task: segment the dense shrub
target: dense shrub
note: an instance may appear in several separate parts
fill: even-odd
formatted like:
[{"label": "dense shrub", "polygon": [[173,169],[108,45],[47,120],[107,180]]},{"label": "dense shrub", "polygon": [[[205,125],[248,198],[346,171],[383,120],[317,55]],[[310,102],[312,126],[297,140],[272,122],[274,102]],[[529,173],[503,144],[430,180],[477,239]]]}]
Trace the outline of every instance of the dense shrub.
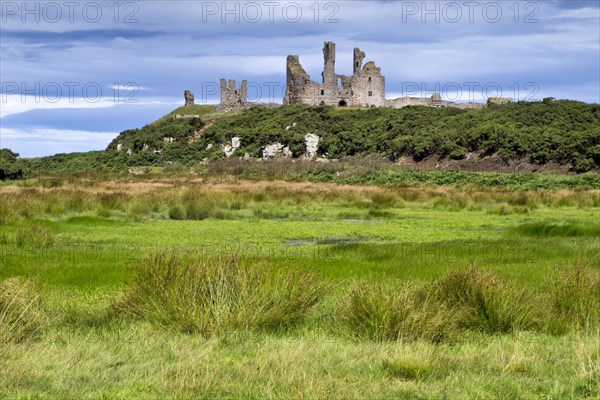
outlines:
[{"label": "dense shrub", "polygon": [[19,154],[14,152],[9,149],[0,149],[0,180],[12,179],[11,180],[23,178],[26,174],[26,166],[24,162],[18,158]]},{"label": "dense shrub", "polygon": [[[478,109],[464,110],[452,108],[408,107],[402,109],[380,108],[359,109],[301,105],[291,105],[273,108],[253,108],[230,114],[222,114],[206,125],[202,118],[176,119],[168,116],[142,128],[124,131],[110,143],[106,151],[52,156],[31,161],[32,169],[39,170],[123,169],[130,166],[164,165],[170,161],[187,165],[196,164],[205,158],[216,159],[225,157],[220,145],[230,144],[232,137],[240,137],[241,145],[233,157],[242,156],[246,153],[254,157],[260,157],[263,147],[278,142],[288,147],[296,158],[304,153],[304,138],[307,133],[320,135],[319,154],[332,158],[373,154],[396,157],[401,155],[410,156],[417,160],[434,155],[441,158],[462,159],[469,153],[496,154],[506,161],[525,158],[536,165],[552,162],[568,165],[577,173],[600,168],[600,105],[564,100],[549,102],[519,102]],[[175,142],[165,142],[165,138],[173,138]],[[127,156],[126,149],[131,149],[134,153]],[[123,151],[115,151],[120,143]]]}]

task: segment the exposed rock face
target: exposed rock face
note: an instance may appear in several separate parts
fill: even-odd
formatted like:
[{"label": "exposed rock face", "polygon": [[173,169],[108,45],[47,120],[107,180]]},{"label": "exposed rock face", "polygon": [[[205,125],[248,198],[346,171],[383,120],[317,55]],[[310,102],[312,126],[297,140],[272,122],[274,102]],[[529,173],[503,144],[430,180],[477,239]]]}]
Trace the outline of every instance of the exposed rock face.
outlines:
[{"label": "exposed rock face", "polygon": [[221,147],[227,158],[231,157],[240,146],[241,142],[239,137],[233,137],[231,141],[231,145],[224,145],[226,146],[221,145]]},{"label": "exposed rock face", "polygon": [[165,144],[172,144],[174,142],[174,138],[172,137],[164,137],[163,140]]},{"label": "exposed rock face", "polygon": [[304,158],[310,160],[311,160],[316,156],[320,139],[321,138],[317,135],[313,134],[307,134],[305,137],[305,151]]},{"label": "exposed rock face", "polygon": [[116,151],[118,152],[122,151],[123,145],[119,143],[118,145],[117,143],[117,147]]},{"label": "exposed rock face", "polygon": [[265,159],[274,158],[281,155],[284,147],[283,144],[279,143],[275,143],[264,147],[262,154],[262,158]]},{"label": "exposed rock face", "polygon": [[184,94],[185,102],[185,106],[195,105],[194,104],[194,96],[190,90],[185,90]]}]

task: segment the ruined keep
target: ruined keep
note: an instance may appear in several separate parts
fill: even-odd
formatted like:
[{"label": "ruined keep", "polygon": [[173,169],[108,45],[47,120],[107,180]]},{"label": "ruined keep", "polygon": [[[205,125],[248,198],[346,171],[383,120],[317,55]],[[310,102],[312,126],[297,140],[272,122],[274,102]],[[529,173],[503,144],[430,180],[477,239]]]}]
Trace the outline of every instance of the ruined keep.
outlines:
[{"label": "ruined keep", "polygon": [[336,45],[332,42],[326,42],[323,49],[324,61],[324,69],[322,73],[322,83],[313,82],[302,66],[297,55],[288,55],[287,60],[286,94],[283,100],[284,104],[302,104],[344,106],[385,106],[385,78],[374,62],[370,61],[363,65],[365,54],[359,48],[354,48],[353,75],[349,76],[336,74],[335,67]]},{"label": "ruined keep", "polygon": [[234,111],[243,108],[247,105],[247,81],[243,80],[237,89],[235,80],[226,81],[223,77],[220,81],[220,100],[219,111]]},{"label": "ruined keep", "polygon": [[[381,107],[400,108],[408,106],[451,107],[464,109],[473,108],[484,108],[488,104],[471,102],[461,103],[444,100],[440,93],[434,93],[429,97],[403,97],[391,99],[385,99],[385,79],[380,70],[372,60],[363,64],[366,54],[358,48],[354,48],[353,61],[353,74],[349,76],[337,74],[335,70],[336,44],[332,42],[325,42],[323,47],[324,67],[322,74],[322,84],[312,81],[309,74],[305,71],[300,62],[298,55],[288,55],[286,66],[286,89],[282,104],[298,104],[363,107]],[[236,111],[250,107],[278,107],[276,103],[256,103],[247,101],[247,80],[243,81],[238,89],[234,80],[220,79],[220,103],[216,110],[220,112]],[[493,99],[489,102],[502,104],[513,99]]]}]

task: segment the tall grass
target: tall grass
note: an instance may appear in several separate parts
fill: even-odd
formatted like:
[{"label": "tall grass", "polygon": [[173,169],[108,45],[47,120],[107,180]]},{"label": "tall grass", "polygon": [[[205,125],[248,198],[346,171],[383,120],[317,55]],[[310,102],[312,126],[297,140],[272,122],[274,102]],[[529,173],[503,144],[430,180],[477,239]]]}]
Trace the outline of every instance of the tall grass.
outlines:
[{"label": "tall grass", "polygon": [[17,229],[14,235],[15,244],[19,247],[36,248],[46,248],[52,246],[55,242],[55,233],[42,225],[33,223],[26,223]]},{"label": "tall grass", "polygon": [[565,331],[571,327],[583,330],[589,330],[600,329],[600,272],[590,268],[586,268],[581,263],[574,267],[558,270],[556,274],[550,281],[550,301],[552,316],[550,323],[550,330],[558,332]]},{"label": "tall grass", "polygon": [[452,272],[434,282],[418,285],[406,285],[398,287],[368,286],[359,286],[354,289],[340,312],[341,322],[355,335],[378,340],[420,339],[436,342],[451,340],[465,330],[494,334],[510,333],[518,330],[537,329],[541,326],[538,314],[532,307],[532,298],[525,291],[519,290],[499,280],[490,273],[475,267]]},{"label": "tall grass", "polygon": [[445,305],[437,302],[426,292],[415,286],[408,286],[392,289],[381,286],[370,286],[363,285],[354,288],[350,294],[345,307],[341,310],[339,320],[355,336],[378,340],[399,340],[403,339],[416,340],[425,340],[433,342],[441,342],[448,339],[456,332],[458,325],[458,316],[449,311]]},{"label": "tall grass", "polygon": [[43,314],[40,307],[40,297],[39,293],[34,286],[30,283],[17,278],[9,278],[0,283],[0,343],[13,342],[20,342],[32,336],[41,326],[43,322]]},{"label": "tall grass", "polygon": [[302,322],[312,309],[328,291],[329,286],[319,281],[314,275],[302,271],[292,272],[279,270],[260,262],[246,262],[237,257],[204,259],[197,256],[184,256],[176,254],[160,254],[138,264],[138,275],[126,290],[124,298],[114,306],[122,312],[139,317],[166,327],[171,327],[187,332],[211,336],[231,330],[278,330],[290,328]]},{"label": "tall grass", "polygon": [[[27,218],[62,217],[66,215],[80,214],[110,218],[131,218],[135,220],[146,218],[187,220],[244,218],[253,215],[252,210],[262,210],[267,217],[273,213],[266,208],[290,207],[290,218],[308,208],[316,208],[324,204],[340,207],[363,209],[365,215],[379,218],[394,216],[393,209],[411,207],[457,211],[467,209],[503,215],[535,212],[540,206],[559,207],[600,207],[600,191],[592,189],[539,189],[523,191],[516,188],[471,184],[464,186],[454,182],[437,184],[410,179],[401,185],[369,186],[341,186],[330,183],[286,182],[266,182],[240,181],[234,176],[227,175],[221,178],[210,171],[200,181],[195,174],[172,176],[164,172],[142,177],[118,177],[113,181],[98,178],[79,181],[65,180],[63,185],[47,187],[44,178],[24,182],[26,186],[0,192],[0,225],[13,224]],[[302,169],[318,168],[310,164],[290,163],[290,169],[302,164]],[[278,161],[272,164],[283,171],[287,167]],[[369,181],[365,182],[358,181],[349,183],[373,184]],[[253,180],[253,175],[242,177]]]},{"label": "tall grass", "polygon": [[585,225],[569,223],[571,224],[554,224],[542,222],[531,223],[520,225],[513,229],[513,232],[523,236],[542,237],[571,237],[592,236],[596,236],[600,237],[600,225],[596,224]]},{"label": "tall grass", "polygon": [[467,268],[451,272],[432,284],[428,289],[439,302],[447,305],[452,312],[458,312],[461,316],[460,324],[463,328],[492,334],[497,333],[509,333],[514,331],[531,329],[539,327],[539,318],[533,306],[535,298],[529,293],[495,277],[492,273],[475,266],[471,266]]}]

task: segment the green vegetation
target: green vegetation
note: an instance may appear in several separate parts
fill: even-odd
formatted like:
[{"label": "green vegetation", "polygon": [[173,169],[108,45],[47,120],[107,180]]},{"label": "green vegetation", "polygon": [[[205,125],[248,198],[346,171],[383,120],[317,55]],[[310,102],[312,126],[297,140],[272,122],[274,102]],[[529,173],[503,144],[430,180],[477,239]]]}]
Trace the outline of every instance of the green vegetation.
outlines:
[{"label": "green vegetation", "polygon": [[[319,154],[331,158],[362,157],[373,155],[383,158],[405,156],[420,160],[430,157],[458,160],[495,154],[506,162],[512,160],[525,160],[534,165],[543,165],[551,162],[569,166],[572,171],[579,173],[598,169],[600,165],[600,105],[563,100],[564,101],[521,102],[498,105],[491,104],[487,108],[464,110],[452,108],[408,107],[401,109],[380,108],[360,109],[293,105],[274,108],[253,108],[234,113],[216,114],[213,106],[199,105],[180,108],[144,128],[124,131],[110,143],[106,151],[54,156],[31,160],[30,167],[34,172],[58,170],[76,171],[89,170],[107,170],[120,171],[133,166],[143,167],[164,166],[176,163],[181,166],[193,166],[205,159],[213,160],[225,157],[220,145],[230,144],[233,137],[241,138],[241,146],[233,156],[240,157],[247,153],[253,157],[261,157],[261,148],[277,141],[290,148],[295,158],[304,154],[304,136],[311,132],[320,136]],[[181,114],[200,115],[200,118],[176,119],[174,115]],[[132,155],[125,154],[131,148]],[[121,151],[116,150],[120,143]]]},{"label": "green vegetation", "polygon": [[18,158],[19,154],[14,152],[9,149],[0,149],[0,180],[12,179],[11,180],[24,178],[26,174],[26,166],[24,162]]},{"label": "green vegetation", "polygon": [[323,182],[286,182],[258,179],[273,167],[273,178],[298,173],[278,162],[233,174],[231,161],[218,161],[191,173],[186,169],[164,172],[153,170],[142,176],[55,174],[0,185],[0,397],[17,398],[183,398],[198,397],[367,398],[597,398],[600,392],[600,273],[599,242],[600,192],[589,174],[563,178],[544,174],[521,182],[516,175],[504,185],[490,185],[492,174],[455,175],[455,184],[435,185],[442,174],[431,172],[428,179],[364,186],[334,183],[352,178],[341,171],[328,170]]},{"label": "green vegetation", "polygon": [[9,278],[0,283],[0,343],[19,342],[31,337],[42,325],[43,315],[40,309],[40,296],[38,292],[31,283],[18,278]]},{"label": "green vegetation", "polygon": [[293,273],[267,268],[259,263],[245,264],[237,258],[185,259],[175,254],[167,256],[161,254],[152,259],[144,261],[132,286],[127,290],[124,300],[116,306],[120,310],[162,325],[175,327],[185,332],[198,333],[209,336],[237,329],[279,330],[299,324],[324,295],[327,287],[306,272],[300,271]]}]

